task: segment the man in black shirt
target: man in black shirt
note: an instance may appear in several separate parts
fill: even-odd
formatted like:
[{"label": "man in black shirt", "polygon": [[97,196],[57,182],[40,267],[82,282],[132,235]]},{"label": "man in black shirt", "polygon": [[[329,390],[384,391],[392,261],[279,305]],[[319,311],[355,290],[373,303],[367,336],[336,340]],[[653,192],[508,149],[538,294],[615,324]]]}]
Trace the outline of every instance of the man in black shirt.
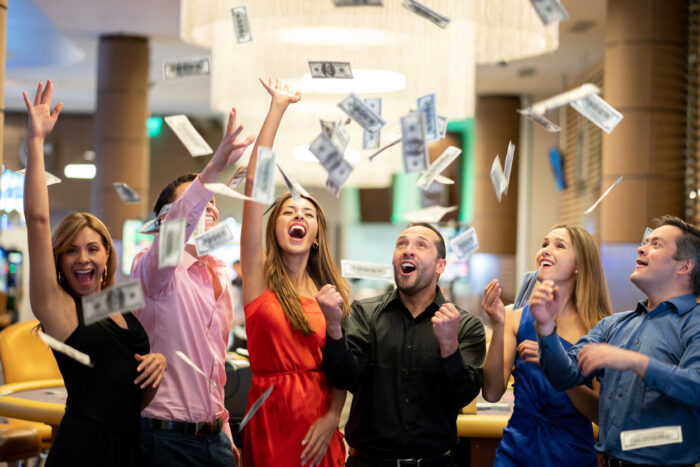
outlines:
[{"label": "man in black shirt", "polygon": [[476,397],[482,384],[482,369],[485,353],[485,335],[483,326],[479,319],[447,302],[437,286],[438,278],[445,268],[445,243],[439,232],[428,223],[410,224],[397,239],[392,262],[397,289],[373,298],[356,301],[352,304],[352,312],[341,325],[342,299],[331,285],[324,286],[316,297],[327,322],[327,334],[323,354],[323,368],[334,387],[350,390],[354,396],[345,437],[353,449],[346,465],[350,467],[412,465],[426,467],[451,465],[449,450],[457,443],[456,420],[459,410]]}]

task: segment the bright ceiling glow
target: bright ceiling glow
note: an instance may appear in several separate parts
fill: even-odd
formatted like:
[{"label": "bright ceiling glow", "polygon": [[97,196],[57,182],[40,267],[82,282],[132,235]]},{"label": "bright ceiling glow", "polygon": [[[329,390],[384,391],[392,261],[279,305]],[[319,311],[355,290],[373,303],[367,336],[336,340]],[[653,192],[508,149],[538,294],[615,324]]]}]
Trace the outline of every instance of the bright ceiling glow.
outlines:
[{"label": "bright ceiling glow", "polygon": [[[319,162],[315,155],[309,151],[309,145],[299,145],[294,148],[293,153],[293,157],[298,160],[308,162]],[[344,157],[349,163],[355,163],[359,162],[360,158],[360,151],[356,149],[352,148],[346,148],[345,152]]]},{"label": "bright ceiling glow", "polygon": [[398,72],[386,70],[358,69],[352,69],[354,79],[312,79],[310,73],[306,73],[300,80],[291,80],[290,84],[303,93],[312,94],[347,94],[351,92],[358,93],[385,93],[399,91],[406,87],[406,76]]},{"label": "bright ceiling glow", "polygon": [[96,166],[93,164],[67,164],[64,169],[64,173],[65,177],[69,178],[82,179],[93,179],[96,174]]},{"label": "bright ceiling glow", "polygon": [[299,27],[284,29],[276,32],[273,37],[278,40],[285,43],[308,46],[317,46],[321,43],[325,46],[343,46],[366,47],[390,45],[400,45],[408,40],[408,35],[401,33],[385,30],[365,28],[337,27]]}]

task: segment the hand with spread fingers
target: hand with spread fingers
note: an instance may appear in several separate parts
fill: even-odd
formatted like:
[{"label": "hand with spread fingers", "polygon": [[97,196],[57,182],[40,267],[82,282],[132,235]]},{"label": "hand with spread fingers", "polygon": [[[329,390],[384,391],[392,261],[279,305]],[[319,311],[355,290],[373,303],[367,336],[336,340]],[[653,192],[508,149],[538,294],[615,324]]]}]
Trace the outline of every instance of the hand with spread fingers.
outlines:
[{"label": "hand with spread fingers", "polygon": [[433,333],[440,346],[441,357],[445,358],[453,354],[458,348],[458,333],[460,321],[460,314],[456,307],[450,303],[444,303],[435,313],[431,319]]},{"label": "hand with spread fingers", "polygon": [[133,384],[140,385],[141,390],[149,386],[149,385],[154,388],[158,387],[164,375],[167,368],[167,361],[164,355],[159,353],[151,353],[144,355],[134,354],[135,358],[139,363],[137,370],[140,374],[135,380]]},{"label": "hand with spread fingers", "polygon": [[268,78],[267,84],[261,77],[260,80],[261,83],[272,97],[272,100],[271,104],[277,104],[285,107],[292,103],[298,103],[301,99],[301,94],[299,91],[293,92],[288,85],[282,82],[278,79],[273,80],[272,78]]},{"label": "hand with spread fingers", "polygon": [[243,129],[242,125],[236,126],[236,109],[232,108],[230,112],[226,132],[214,155],[199,176],[203,183],[211,183],[215,182],[219,174],[225,169],[240,159],[245,151],[255,140],[255,134],[248,135],[244,140],[239,137]]},{"label": "hand with spread fingers", "polygon": [[329,411],[315,421],[309,429],[301,444],[305,447],[301,455],[301,466],[307,465],[311,467],[318,466],[323,459],[329,447],[332,438],[338,425],[339,421],[338,417]]},{"label": "hand with spread fingers", "polygon": [[28,138],[39,138],[44,139],[52,130],[56,122],[62,108],[63,104],[59,103],[51,110],[51,104],[53,89],[52,80],[48,80],[45,88],[42,89],[42,82],[38,84],[37,90],[33,105],[27,94],[23,92],[23,96],[29,114],[28,123]]},{"label": "hand with spread fingers", "polygon": [[481,305],[482,309],[488,314],[492,321],[493,326],[503,326],[505,323],[505,308],[503,303],[500,298],[502,291],[499,281],[497,279],[493,279],[484,289],[484,294]]},{"label": "hand with spread fingers", "polygon": [[587,377],[599,369],[607,368],[620,371],[629,370],[635,371],[640,377],[644,378],[650,357],[639,353],[603,343],[591,343],[583,347],[578,355],[578,368],[582,371],[583,375]]}]

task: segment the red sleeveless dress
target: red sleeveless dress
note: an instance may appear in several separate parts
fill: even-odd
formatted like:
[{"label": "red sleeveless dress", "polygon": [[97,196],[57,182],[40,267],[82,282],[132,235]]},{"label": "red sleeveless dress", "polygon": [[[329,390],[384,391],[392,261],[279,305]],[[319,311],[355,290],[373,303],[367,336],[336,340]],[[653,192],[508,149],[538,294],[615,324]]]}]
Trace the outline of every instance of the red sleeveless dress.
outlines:
[{"label": "red sleeveless dress", "polygon": [[[330,408],[332,389],[325,374],[321,371],[322,351],[326,335],[325,320],[317,302],[313,299],[300,297],[302,307],[314,332],[308,337],[292,328],[275,294],[271,290],[267,290],[244,307],[250,363],[253,375],[248,400],[248,408],[274,383],[274,389],[244,429],[244,463],[245,467],[290,466],[301,466],[300,456],[304,448],[301,444],[310,426]],[[346,458],[342,434],[336,429],[325,457],[320,465],[326,467],[343,466]]]}]

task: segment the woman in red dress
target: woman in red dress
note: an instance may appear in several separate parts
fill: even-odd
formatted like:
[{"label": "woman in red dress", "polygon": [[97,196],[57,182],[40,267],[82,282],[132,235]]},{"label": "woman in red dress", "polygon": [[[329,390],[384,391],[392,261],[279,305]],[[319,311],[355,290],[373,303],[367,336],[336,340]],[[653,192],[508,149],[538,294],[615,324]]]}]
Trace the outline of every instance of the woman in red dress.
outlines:
[{"label": "woman in red dress", "polygon": [[[262,223],[265,207],[261,204],[248,201],[244,202],[241,241],[241,258],[244,308],[250,360],[253,377],[248,407],[270,387],[274,385],[270,395],[250,421],[245,430],[243,459],[246,466],[294,466],[305,465],[342,466],[345,461],[345,448],[338,424],[346,393],[331,387],[325,375],[320,369],[326,333],[325,321],[315,297],[324,284],[333,284],[344,299],[347,314],[348,288],[332,260],[327,246],[325,217],[319,204],[313,198],[304,196],[295,201],[288,193],[276,202],[267,222],[265,252],[262,243]],[[271,96],[270,108],[252,152],[247,172],[246,195],[251,196],[259,146],[272,148],[277,129],[288,105],[300,101],[300,93],[292,94],[288,88],[270,80],[262,83]]]}]

